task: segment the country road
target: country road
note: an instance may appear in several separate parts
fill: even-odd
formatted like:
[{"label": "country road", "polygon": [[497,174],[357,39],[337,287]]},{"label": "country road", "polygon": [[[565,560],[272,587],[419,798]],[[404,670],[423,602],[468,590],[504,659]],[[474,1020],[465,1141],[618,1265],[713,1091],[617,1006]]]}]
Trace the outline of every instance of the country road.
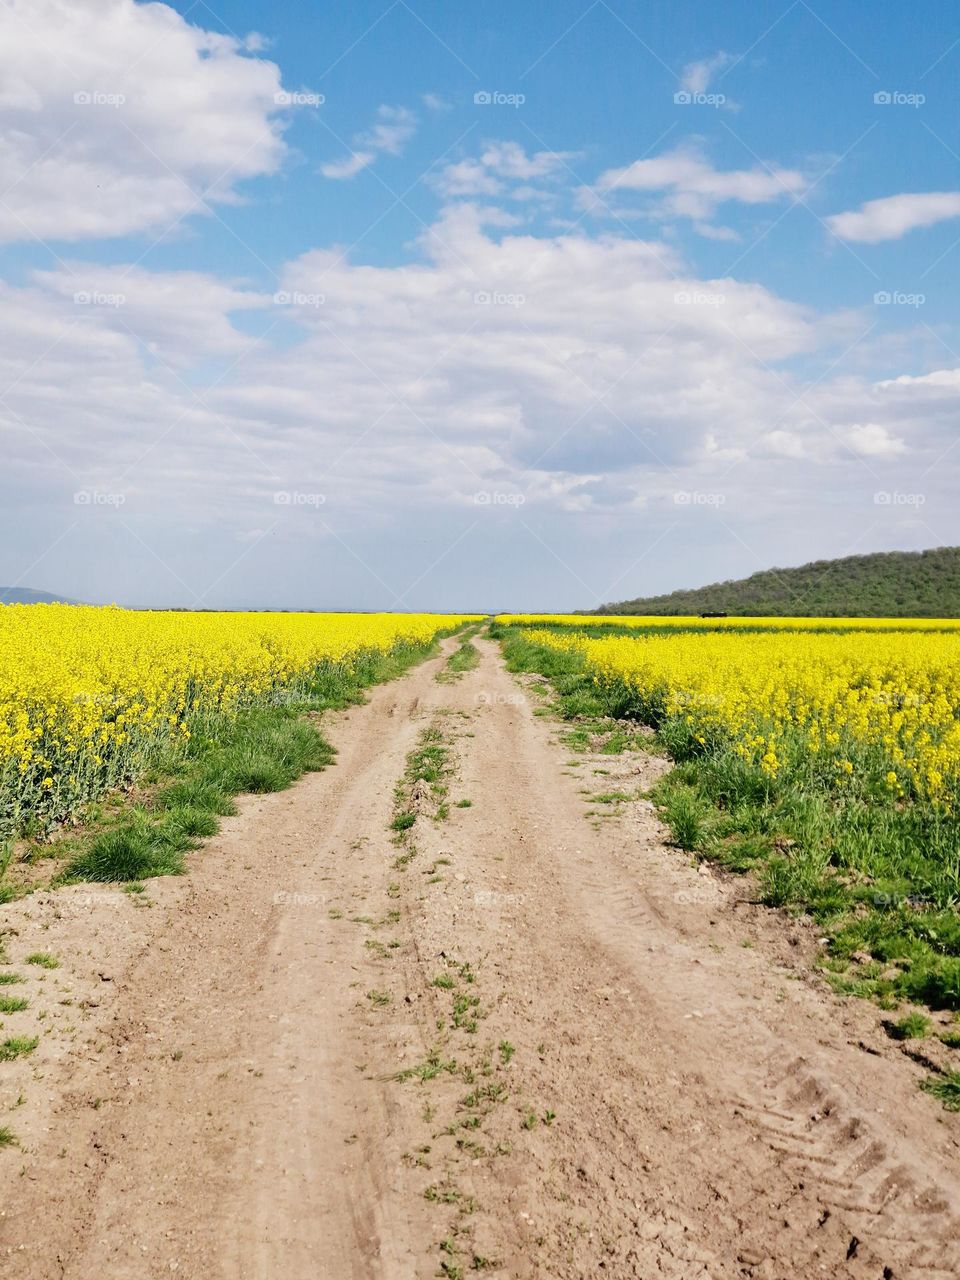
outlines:
[{"label": "country road", "polygon": [[[337,762],[282,793],[250,798],[191,861],[187,876],[149,882],[146,898],[83,886],[35,896],[5,908],[11,961],[40,946],[58,953],[61,969],[32,979],[31,1000],[49,1010],[48,1031],[34,1056],[3,1068],[20,1074],[19,1150],[0,1151],[0,1269],[11,1280],[401,1280],[477,1274],[558,1280],[604,1277],[947,1280],[960,1274],[960,1122],[916,1087],[922,1071],[883,1037],[878,1009],[829,994],[810,969],[811,929],[750,903],[749,882],[717,877],[668,844],[651,803],[590,801],[598,793],[643,791],[667,765],[652,755],[571,754],[535,680],[510,676],[493,641],[479,639],[480,665],[455,679],[437,680],[453,647],[324,722]],[[431,728],[449,748],[449,814],[435,822],[423,797],[412,796],[418,820],[401,839],[390,829],[408,756]]]}]

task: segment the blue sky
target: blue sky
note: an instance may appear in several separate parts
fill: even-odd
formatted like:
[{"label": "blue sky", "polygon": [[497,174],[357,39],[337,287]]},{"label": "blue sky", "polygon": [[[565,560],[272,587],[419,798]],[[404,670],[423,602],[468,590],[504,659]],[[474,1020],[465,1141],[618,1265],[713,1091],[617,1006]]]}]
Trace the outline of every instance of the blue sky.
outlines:
[{"label": "blue sky", "polygon": [[0,7],[0,182],[1,427],[8,441],[0,580],[122,603],[217,607],[576,608],[838,554],[954,543],[960,350],[955,303],[960,234],[959,19],[954,5],[926,3],[921,24],[908,7],[891,3],[630,4],[565,0],[545,7],[427,3],[142,5],[130,0],[9,0]]}]

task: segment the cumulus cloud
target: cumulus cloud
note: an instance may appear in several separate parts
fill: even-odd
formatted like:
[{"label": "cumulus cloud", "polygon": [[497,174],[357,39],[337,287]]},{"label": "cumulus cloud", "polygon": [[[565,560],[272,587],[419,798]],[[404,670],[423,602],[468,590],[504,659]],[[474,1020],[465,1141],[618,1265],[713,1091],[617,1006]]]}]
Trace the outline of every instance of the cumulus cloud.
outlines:
[{"label": "cumulus cloud", "polygon": [[706,224],[720,205],[731,201],[752,205],[770,203],[799,196],[806,186],[806,179],[800,171],[773,166],[734,170],[718,170],[695,148],[685,146],[602,173],[595,184],[580,193],[581,202],[588,210],[607,207],[610,196],[635,193],[657,198],[649,211],[663,218],[687,218]]},{"label": "cumulus cloud", "polygon": [[960,216],[960,192],[929,192],[927,193],[901,194],[865,202],[859,209],[832,215],[826,219],[828,227],[840,239],[856,242],[873,243],[896,239],[915,229],[925,227]]},{"label": "cumulus cloud", "polygon": [[469,158],[446,165],[432,184],[446,197],[462,197],[507,195],[512,199],[524,201],[549,198],[552,192],[545,185],[565,172],[570,161],[576,158],[576,153],[545,150],[530,154],[515,141],[492,141],[487,143],[478,158]]},{"label": "cumulus cloud", "polygon": [[845,432],[846,439],[857,452],[870,457],[883,458],[893,458],[904,454],[908,448],[903,440],[892,435],[887,427],[874,423],[852,425]]},{"label": "cumulus cloud", "polygon": [[163,3],[136,4],[131,0],[11,0],[0,6],[0,211],[0,238],[8,241],[40,239],[75,241],[163,229],[176,219],[237,198],[237,186],[245,179],[277,171],[283,157],[282,119],[286,111],[277,65],[255,56],[257,44],[203,30]]},{"label": "cumulus cloud", "polygon": [[355,136],[352,143],[357,149],[344,159],[323,164],[320,170],[323,176],[332,179],[342,179],[351,178],[375,162],[379,154],[401,155],[406,144],[415,133],[418,123],[417,116],[407,108],[381,105],[374,123],[371,128]]}]

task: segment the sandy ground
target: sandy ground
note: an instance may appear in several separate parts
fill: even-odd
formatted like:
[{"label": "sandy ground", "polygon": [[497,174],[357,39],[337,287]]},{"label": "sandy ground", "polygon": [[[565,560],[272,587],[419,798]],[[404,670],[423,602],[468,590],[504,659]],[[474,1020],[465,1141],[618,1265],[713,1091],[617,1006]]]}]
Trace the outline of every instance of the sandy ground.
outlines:
[{"label": "sandy ground", "polygon": [[[652,756],[570,756],[532,681],[508,676],[493,643],[481,640],[482,664],[452,684],[435,680],[444,660],[432,660],[325,725],[339,752],[336,765],[281,794],[247,799],[181,878],[150,882],[145,900],[96,886],[36,895],[5,909],[7,968],[25,975],[29,1010],[3,1017],[2,1035],[40,1034],[35,1054],[0,1066],[0,1116],[21,1142],[0,1152],[0,1270],[11,1280],[152,1280],[173,1275],[198,1280],[395,1280],[480,1273],[517,1277],[840,1277],[942,1280],[960,1275],[959,1121],[916,1087],[923,1072],[883,1035],[877,1009],[829,994],[810,970],[811,928],[750,905],[748,882],[720,880],[668,845],[650,803],[594,804],[591,793],[646,788],[665,766]],[[450,817],[435,824],[424,811],[404,845],[393,843],[394,788],[421,731],[437,725],[451,745]],[[48,972],[23,963],[35,949],[54,952],[61,966]]]}]

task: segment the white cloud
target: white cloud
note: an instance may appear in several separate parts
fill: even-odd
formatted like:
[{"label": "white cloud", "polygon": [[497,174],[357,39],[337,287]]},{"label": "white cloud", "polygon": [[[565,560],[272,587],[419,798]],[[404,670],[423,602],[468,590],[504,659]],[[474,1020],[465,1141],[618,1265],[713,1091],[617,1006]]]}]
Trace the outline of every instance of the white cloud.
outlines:
[{"label": "white cloud", "polygon": [[446,112],[452,109],[452,105],[436,93],[429,92],[421,95],[421,99],[424,104],[429,110],[437,112]]},{"label": "white cloud", "polygon": [[274,63],[246,55],[258,46],[193,26],[167,4],[136,4],[131,0],[9,0],[0,7],[0,156],[0,240],[109,238],[164,228],[176,219],[216,203],[236,200],[236,186],[247,178],[276,171],[283,159],[281,77]]},{"label": "white cloud", "polygon": [[897,195],[865,202],[859,209],[830,216],[826,220],[831,231],[843,240],[867,243],[876,243],[901,237],[909,231],[960,216],[960,192],[929,192]]},{"label": "white cloud", "polygon": [[374,123],[371,128],[355,136],[352,142],[358,149],[345,159],[321,165],[320,173],[331,180],[351,178],[372,164],[380,154],[401,155],[406,144],[416,131],[418,121],[416,115],[407,108],[381,105]]},{"label": "white cloud", "polygon": [[592,209],[606,207],[607,196],[629,192],[637,192],[660,197],[651,211],[657,216],[690,218],[696,222],[706,222],[721,204],[728,202],[755,204],[769,203],[798,196],[806,185],[806,180],[800,171],[771,166],[727,171],[715,169],[695,148],[681,147],[652,158],[636,161],[629,165],[604,171],[592,188],[581,191],[580,196],[584,207]]},{"label": "white cloud", "polygon": [[[11,530],[0,549],[0,581],[13,580],[42,555],[42,582],[83,597],[148,602],[202,603],[388,607],[476,603],[591,604],[584,581],[606,590],[596,571],[630,547],[623,569],[678,520],[689,533],[693,565],[707,548],[724,574],[723,555],[755,547],[754,568],[849,546],[878,517],[872,494],[916,485],[930,497],[923,514],[940,539],[936,485],[951,503],[957,475],[951,459],[920,485],[908,475],[930,467],[955,438],[960,378],[950,369],[872,382],[842,366],[808,390],[799,369],[818,369],[862,334],[862,317],[827,317],[783,299],[758,284],[699,277],[673,245],[612,235],[519,233],[504,207],[452,203],[401,266],[373,266],[318,248],[284,265],[275,286],[282,303],[247,283],[197,271],[147,271],[143,267],[73,261],[33,275],[26,286],[0,285],[0,418],[6,454],[0,487]],[[493,142],[461,170],[461,179],[499,182],[505,194],[558,172],[553,161]],[[125,494],[123,509],[76,508],[71,495],[81,489]],[[681,491],[724,494],[723,509],[678,508],[671,495]],[[663,587],[676,585],[680,553],[672,530],[664,542]],[[523,507],[476,506],[479,491],[524,496]],[[276,506],[280,490],[324,495],[323,505]],[[410,598],[390,595],[403,589],[447,550],[450,555]],[[543,579],[553,598],[530,597],[531,575]],[[898,510],[880,512],[895,546]],[[838,501],[824,505],[825,484]]]},{"label": "white cloud", "polygon": [[[564,172],[569,160],[576,158],[576,153],[545,151],[528,154],[522,146],[512,141],[494,141],[486,144],[478,159],[470,158],[446,165],[432,183],[446,197],[492,196],[506,194],[512,199],[526,201],[549,198],[552,194],[548,182]],[[536,181],[547,182],[547,186],[535,186]]]},{"label": "white cloud", "polygon": [[721,51],[711,57],[686,64],[681,73],[679,84],[681,90],[694,94],[702,94],[707,91],[717,73],[723,70],[737,60],[735,56]]},{"label": "white cloud", "polygon": [[887,427],[873,423],[851,425],[844,434],[848,442],[858,453],[874,458],[892,458],[900,456],[908,450],[903,440],[892,435]]},{"label": "white cloud", "polygon": [[359,151],[353,153],[348,157],[342,160],[321,165],[320,171],[323,176],[334,180],[351,178],[373,163],[376,157],[372,152]]}]

